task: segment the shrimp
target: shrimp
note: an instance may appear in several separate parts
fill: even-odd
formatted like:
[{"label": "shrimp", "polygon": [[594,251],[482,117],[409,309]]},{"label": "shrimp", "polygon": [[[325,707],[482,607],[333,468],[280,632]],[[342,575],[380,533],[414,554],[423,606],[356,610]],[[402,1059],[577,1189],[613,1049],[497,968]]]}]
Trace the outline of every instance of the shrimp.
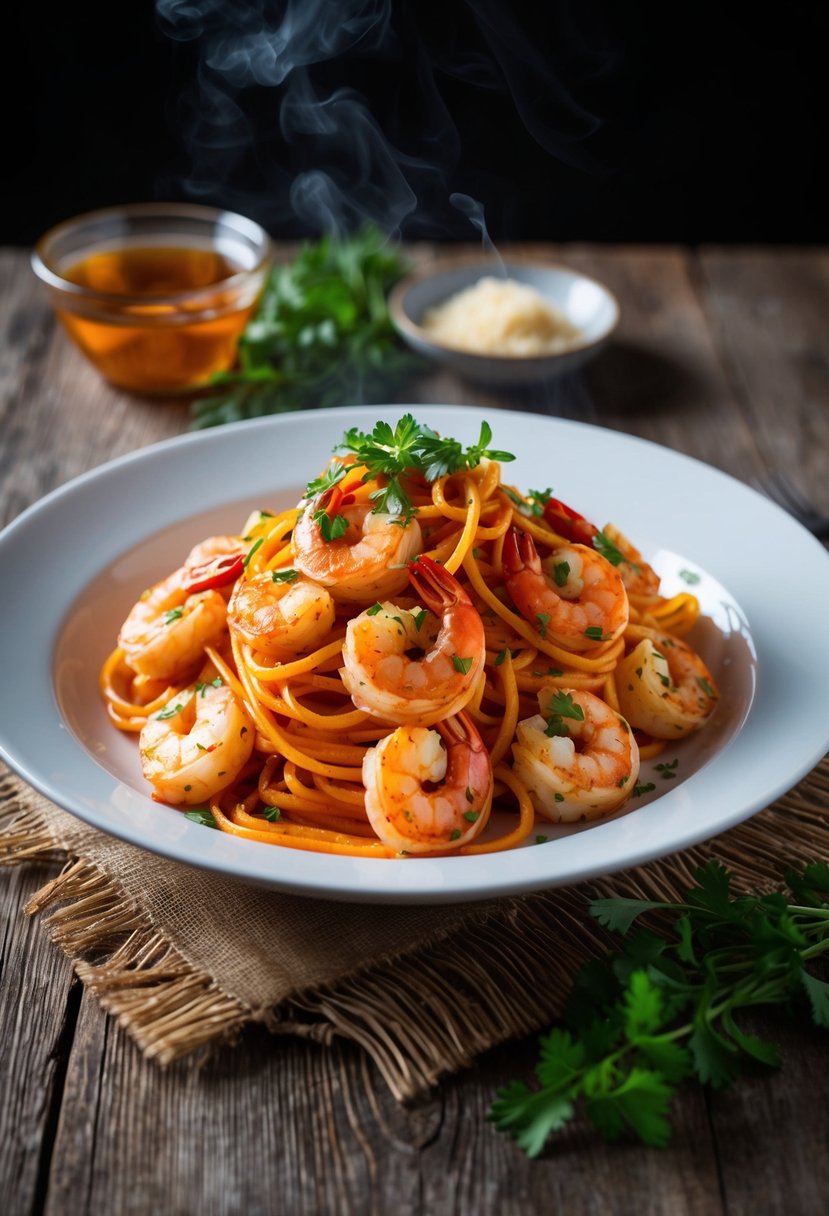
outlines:
[{"label": "shrimp", "polygon": [[544,517],[554,530],[569,540],[591,546],[604,556],[610,558],[617,567],[628,593],[652,596],[659,594],[660,581],[657,574],[631,542],[614,525],[607,523],[602,531],[584,517],[561,501],[551,497],[544,505]]},{"label": "shrimp", "polygon": [[[327,589],[337,602],[365,603],[398,593],[407,585],[406,563],[421,551],[422,545],[421,529],[414,516],[405,521],[394,515],[373,512],[369,503],[353,503],[335,486],[306,505],[294,528],[292,539],[294,565],[305,576]],[[347,525],[343,534],[328,540],[324,538],[319,522],[320,512],[327,513],[330,520],[343,519]]]},{"label": "shrimp", "polygon": [[366,789],[365,804],[369,820],[380,841],[399,852],[418,853],[459,848],[473,840],[484,829],[490,814],[493,791],[493,774],[490,755],[467,713],[438,722],[434,730],[417,726],[401,726],[366,753],[363,763],[363,782]]},{"label": "shrimp", "polygon": [[276,659],[297,655],[314,649],[327,635],[335,619],[334,601],[328,591],[293,571],[283,572],[284,578],[273,578],[281,573],[268,571],[238,582],[235,587],[228,606],[228,623],[230,630],[263,654]]},{"label": "shrimp", "polygon": [[162,680],[184,679],[203,658],[204,647],[217,645],[226,629],[226,604],[221,594],[214,589],[192,594],[188,592],[186,567],[181,567],[146,591],[132,608],[120,630],[118,640],[128,666],[139,674]]},{"label": "shrimp", "polygon": [[638,746],[626,721],[605,702],[588,691],[548,689],[538,694],[540,714],[519,722],[516,728],[516,741],[513,745],[514,770],[527,787],[536,812],[555,823],[592,819],[614,812],[630,797],[637,780],[640,762]]},{"label": "shrimp", "polygon": [[250,714],[229,687],[206,682],[198,684],[176,695],[168,705],[149,719],[141,730],[139,741],[143,775],[153,787],[155,800],[166,803],[192,805],[205,802],[236,780],[252,754],[255,738],[255,726]]},{"label": "shrimp", "polygon": [[646,627],[636,627],[635,635],[642,638],[632,651],[616,666],[616,686],[620,707],[633,726],[658,739],[676,739],[684,737],[703,726],[716,706],[718,693],[714,679],[704,662],[686,643],[675,637]]},{"label": "shrimp", "polygon": [[606,559],[589,547],[577,543],[561,546],[542,562],[531,537],[513,526],[505,538],[503,560],[506,587],[521,614],[536,626],[542,637],[574,652],[586,650],[600,642],[613,641],[623,633],[628,623],[629,609],[627,594],[619,573]]},{"label": "shrimp", "polygon": [[622,560],[617,562],[617,567],[628,594],[651,597],[659,595],[660,579],[655,570],[646,562],[641,553],[625,535],[612,524],[606,523],[602,534],[622,556]]},{"label": "shrimp", "polygon": [[425,554],[409,566],[409,579],[429,612],[401,609],[389,601],[372,607],[348,622],[340,675],[355,705],[366,713],[394,723],[428,726],[459,712],[471,697],[485,660],[485,638],[482,620],[465,590],[451,574]]}]

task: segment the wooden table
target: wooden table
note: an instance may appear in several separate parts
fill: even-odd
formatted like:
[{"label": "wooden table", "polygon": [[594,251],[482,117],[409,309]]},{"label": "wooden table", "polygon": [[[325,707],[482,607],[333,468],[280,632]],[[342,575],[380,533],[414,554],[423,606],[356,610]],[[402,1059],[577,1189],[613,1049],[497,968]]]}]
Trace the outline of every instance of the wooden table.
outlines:
[{"label": "wooden table", "polygon": [[[675,1105],[675,1137],[667,1150],[649,1150],[633,1142],[607,1147],[586,1127],[574,1127],[532,1163],[485,1120],[495,1089],[516,1075],[529,1079],[536,1052],[534,1039],[503,1046],[411,1108],[399,1109],[359,1050],[273,1038],[256,1029],[197,1072],[185,1062],[165,1072],[150,1064],[88,996],[40,927],[24,918],[20,907],[55,870],[23,866],[0,871],[3,982],[0,1009],[0,1211],[17,1214],[197,1213],[423,1214],[648,1213],[810,1213],[825,1212],[829,1190],[829,1075],[826,1034],[769,1017],[757,1024],[783,1046],[785,1068],[719,1093],[688,1085]],[[786,467],[824,510],[829,511],[829,347],[829,253],[824,251],[571,247],[540,250],[604,280],[621,300],[622,320],[616,339],[579,380],[550,386],[519,405],[636,434],[702,459],[747,482],[770,466]],[[25,250],[7,250],[0,255],[2,334],[2,523],[66,480],[108,459],[186,429],[186,404],[128,397],[103,383],[68,344],[38,292]],[[510,401],[437,373],[412,384],[402,400],[493,405]],[[768,578],[779,577],[786,555],[770,555]]]}]

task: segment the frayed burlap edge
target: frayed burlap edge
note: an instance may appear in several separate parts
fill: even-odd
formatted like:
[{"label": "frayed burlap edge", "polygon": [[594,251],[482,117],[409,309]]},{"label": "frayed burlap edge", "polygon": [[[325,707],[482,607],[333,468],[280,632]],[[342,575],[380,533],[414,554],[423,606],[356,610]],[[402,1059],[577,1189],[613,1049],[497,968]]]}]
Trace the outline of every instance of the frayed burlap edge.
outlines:
[{"label": "frayed burlap edge", "polygon": [[[163,1065],[233,1039],[245,1024],[261,1019],[276,1033],[299,1035],[326,1044],[340,1036],[357,1044],[373,1059],[397,1100],[410,1099],[468,1064],[489,1047],[542,1028],[559,1014],[576,970],[590,957],[607,948],[609,938],[586,911],[589,896],[623,896],[673,900],[693,881],[694,870],[713,856],[733,871],[737,887],[768,887],[780,882],[784,867],[829,855],[829,761],[825,760],[799,786],[767,810],[720,837],[660,861],[576,887],[493,903],[491,911],[447,935],[437,934],[413,952],[381,960],[339,982],[296,995],[273,1010],[255,1012],[193,966],[156,930],[148,913],[126,898],[119,884],[91,862],[75,857],[26,904],[26,913],[37,914],[53,909],[44,921],[54,942],[71,958],[80,979],[148,1056]],[[36,809],[13,809],[0,826],[0,863],[58,859],[65,856]]]}]

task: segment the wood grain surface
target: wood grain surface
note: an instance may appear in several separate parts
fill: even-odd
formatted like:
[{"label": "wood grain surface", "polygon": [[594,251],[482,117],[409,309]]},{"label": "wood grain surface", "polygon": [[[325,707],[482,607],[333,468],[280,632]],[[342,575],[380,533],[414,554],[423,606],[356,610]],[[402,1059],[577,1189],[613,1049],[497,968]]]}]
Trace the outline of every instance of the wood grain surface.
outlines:
[{"label": "wood grain surface", "polygon": [[[772,1017],[757,1018],[755,1028],[781,1044],[786,1064],[779,1073],[750,1076],[729,1091],[713,1092],[688,1084],[674,1106],[675,1137],[664,1151],[630,1141],[607,1147],[588,1125],[575,1123],[533,1163],[486,1120],[495,1089],[515,1077],[530,1079],[537,1050],[533,1039],[505,1045],[409,1108],[396,1105],[372,1065],[352,1046],[321,1047],[253,1029],[200,1068],[184,1062],[164,1071],[149,1063],[83,990],[41,927],[22,915],[23,903],[55,870],[26,866],[0,870],[2,992],[0,996],[0,1210],[10,1216],[91,1216],[130,1213],[400,1216],[568,1214],[599,1216],[738,1216],[825,1212],[829,1190],[829,1074],[825,1034]],[[829,510],[829,349],[824,326],[829,310],[829,255],[821,250],[571,247],[516,249],[581,269],[606,282],[621,302],[622,320],[614,341],[582,375],[510,397],[435,371],[411,383],[400,401],[504,405],[577,419],[640,436],[704,460],[749,483],[775,464],[786,468],[823,509]],[[105,384],[69,345],[38,289],[23,250],[0,251],[0,521],[7,522],[48,491],[104,461],[187,429],[187,402],[130,397]]]}]

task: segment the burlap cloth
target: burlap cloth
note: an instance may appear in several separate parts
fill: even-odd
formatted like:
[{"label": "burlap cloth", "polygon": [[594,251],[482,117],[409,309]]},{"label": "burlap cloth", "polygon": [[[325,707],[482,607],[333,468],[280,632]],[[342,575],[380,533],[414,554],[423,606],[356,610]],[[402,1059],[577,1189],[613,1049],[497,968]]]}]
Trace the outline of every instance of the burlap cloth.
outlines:
[{"label": "burlap cloth", "polygon": [[786,866],[829,856],[829,756],[800,785],[752,819],[709,842],[654,863],[582,885],[522,897],[447,906],[366,906],[340,904],[260,890],[165,860],[91,829],[8,776],[0,832],[0,860],[8,864],[48,858],[64,861],[64,869],[26,905],[28,914],[49,913],[43,920],[56,944],[73,960],[77,974],[148,1056],[163,1064],[233,1038],[247,1022],[262,1021],[275,1032],[302,1035],[326,1044],[339,1035],[358,1043],[374,1059],[398,1099],[414,1096],[496,1043],[545,1027],[559,1012],[574,973],[590,955],[607,948],[608,938],[587,912],[587,898],[598,894],[674,898],[691,882],[694,868],[715,856],[734,871],[738,887],[761,887],[779,884]]}]

